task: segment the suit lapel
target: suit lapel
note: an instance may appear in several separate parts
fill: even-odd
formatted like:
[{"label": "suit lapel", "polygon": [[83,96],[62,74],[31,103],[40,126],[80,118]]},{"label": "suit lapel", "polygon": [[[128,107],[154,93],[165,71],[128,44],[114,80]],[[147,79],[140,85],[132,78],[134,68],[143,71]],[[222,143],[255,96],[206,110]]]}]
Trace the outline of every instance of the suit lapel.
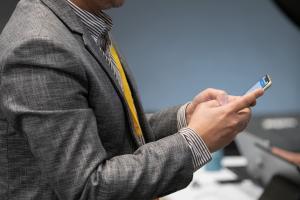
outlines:
[{"label": "suit lapel", "polygon": [[84,44],[86,48],[94,57],[99,63],[100,65],[104,70],[110,79],[119,95],[120,95],[123,101],[125,101],[125,98],[121,89],[111,69],[110,68],[109,64],[102,53],[100,51],[95,42],[88,32],[84,27],[84,26],[77,16],[70,7],[67,3],[66,0],[40,0],[43,2],[62,20],[67,27],[74,32],[78,33],[82,36]]},{"label": "suit lapel", "polygon": [[76,15],[72,10],[65,0],[41,0],[49,9],[53,11],[58,18],[72,31],[83,35],[84,29],[81,23],[79,23],[79,21]]},{"label": "suit lapel", "polygon": [[[58,16],[69,29],[75,33],[82,35],[82,37],[85,47],[96,60],[103,69],[111,81],[121,99],[126,111],[128,118],[131,119],[129,108],[122,90],[110,67],[108,62],[100,50],[97,46],[95,42],[76,15],[67,3],[66,0],[40,0],[47,6]],[[130,124],[131,132],[137,146],[141,145],[134,133],[133,124],[129,119]],[[127,78],[130,79],[132,78]]]},{"label": "suit lapel", "polygon": [[121,88],[114,74],[113,73],[111,68],[110,65],[107,60],[104,56],[103,54],[97,46],[95,42],[92,38],[89,33],[85,33],[84,32],[83,37],[84,44],[87,49],[94,57],[98,62],[100,65],[104,70],[110,79],[114,86],[117,92],[120,96],[122,98],[123,102],[126,102],[126,100]]},{"label": "suit lapel", "polygon": [[144,114],[145,113],[144,111],[138,94],[137,85],[134,80],[132,71],[130,69],[126,61],[120,52],[117,45],[114,43],[113,43],[116,50],[118,54],[128,81],[134,101],[137,112],[141,126],[143,131],[143,135],[146,142],[149,141],[154,141],[155,139],[153,136],[153,134],[148,134],[151,133],[151,129]]},{"label": "suit lapel", "polygon": [[131,132],[132,137],[134,138],[135,142],[138,147],[142,145],[143,145],[140,140],[135,134],[134,131],[134,127],[133,123],[131,119],[132,118],[130,112],[129,107],[127,103],[126,99],[122,90],[115,76],[112,71],[111,67],[110,67],[108,62],[89,34],[84,34],[83,37],[85,46],[90,52],[97,60],[102,67],[105,71],[113,83],[114,86],[117,92],[120,96],[122,100],[124,107],[125,107],[127,116],[129,120]]}]

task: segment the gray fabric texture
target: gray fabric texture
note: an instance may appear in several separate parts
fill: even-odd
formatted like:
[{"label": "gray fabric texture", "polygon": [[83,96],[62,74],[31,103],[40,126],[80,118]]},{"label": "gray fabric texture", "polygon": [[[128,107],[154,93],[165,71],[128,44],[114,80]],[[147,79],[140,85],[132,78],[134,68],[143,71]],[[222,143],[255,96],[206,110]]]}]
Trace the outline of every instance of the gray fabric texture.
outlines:
[{"label": "gray fabric texture", "polygon": [[191,151],[185,140],[177,131],[176,117],[179,106],[151,115],[150,124],[146,119],[132,75],[124,60],[122,62],[131,88],[147,145],[139,146],[133,133],[132,124],[127,104],[120,88],[107,62],[101,55],[92,38],[64,0],[21,0],[0,37],[0,65],[1,69],[0,86],[0,199],[45,200],[106,199],[150,199],[168,194],[183,188],[192,180],[193,168]]}]

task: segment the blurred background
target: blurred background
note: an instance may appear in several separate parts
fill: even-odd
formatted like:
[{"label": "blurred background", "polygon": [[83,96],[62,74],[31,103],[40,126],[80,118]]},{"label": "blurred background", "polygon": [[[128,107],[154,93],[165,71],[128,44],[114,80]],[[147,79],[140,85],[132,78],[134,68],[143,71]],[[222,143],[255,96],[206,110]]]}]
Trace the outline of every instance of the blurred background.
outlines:
[{"label": "blurred background", "polygon": [[[258,102],[253,113],[253,118],[246,131],[276,146],[292,151],[300,152],[300,28],[289,17],[300,16],[299,2],[290,0],[229,0],[223,1],[213,0],[127,0],[124,7],[108,11],[114,21],[113,35],[134,74],[138,84],[143,104],[147,112],[154,112],[160,109],[189,101],[200,91],[210,87],[222,89],[233,95],[242,95],[257,81],[264,75],[268,74],[272,77],[273,85]],[[291,176],[297,177],[295,166],[290,166],[288,162],[281,163],[273,157],[267,162],[270,166],[263,166],[261,162],[268,159],[262,156],[264,151],[252,150],[257,147],[246,138],[246,147],[249,143],[251,148],[242,150],[243,157],[239,158],[238,164],[231,168],[224,164],[229,171],[222,171],[215,176],[209,175],[200,170],[199,174],[195,174],[192,184],[185,190],[165,199],[198,199],[197,195],[203,199],[257,199],[261,199],[271,186],[266,186],[274,174],[286,167]],[[0,2],[0,31],[5,26],[18,0],[7,0]],[[228,181],[238,182],[239,185],[216,186],[215,182],[200,190],[193,190],[213,179],[212,177],[221,177],[221,182]],[[237,158],[229,159],[228,155],[238,155],[237,146],[233,143],[225,149],[226,159],[231,167]],[[294,193],[275,189],[270,190],[273,195],[272,200],[276,199],[273,191],[278,191],[280,199],[290,199],[286,197],[281,198],[280,194]],[[258,185],[245,183],[249,179],[260,178]],[[224,198],[226,194],[234,194],[230,198]],[[221,196],[216,198],[216,188]],[[285,7],[286,2],[293,3]],[[293,11],[286,15],[286,10]],[[275,170],[273,166],[281,166]],[[262,195],[264,186],[266,191]],[[279,188],[286,187],[281,184]],[[248,174],[244,171],[247,167]],[[266,173],[270,176],[265,178]],[[251,163],[256,165],[251,167]]]},{"label": "blurred background", "polygon": [[299,91],[300,81],[300,31],[278,8],[271,0],[228,0],[224,1],[212,0],[153,0],[149,1],[143,0],[128,0],[124,6],[111,12],[115,24],[114,31],[114,36],[127,59],[135,74],[146,110],[153,111],[168,106],[188,101],[201,90],[210,87],[220,88],[236,95],[241,95],[255,82],[266,73],[270,74],[273,79],[273,85],[263,98],[259,102],[253,114],[300,112],[300,95]]},{"label": "blurred background", "polygon": [[[165,107],[183,103],[190,100],[200,91],[209,87],[220,88],[236,95],[241,95],[261,77],[268,72],[273,79],[273,85],[264,97],[260,99],[254,114],[279,113],[291,113],[300,112],[300,95],[299,91],[300,81],[300,31],[278,8],[271,0],[228,0],[224,1],[212,0],[190,0],[186,1],[180,0],[127,0],[123,7],[109,11],[114,21],[113,35],[134,73],[137,80],[145,110],[151,112]],[[0,10],[0,31],[3,28],[18,0],[10,0],[1,3]]]}]

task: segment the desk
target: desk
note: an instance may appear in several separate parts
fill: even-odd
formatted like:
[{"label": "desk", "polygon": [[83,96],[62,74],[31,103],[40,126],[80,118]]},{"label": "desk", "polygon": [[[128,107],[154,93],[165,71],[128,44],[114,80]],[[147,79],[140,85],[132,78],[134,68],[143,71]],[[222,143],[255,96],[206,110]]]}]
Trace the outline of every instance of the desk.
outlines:
[{"label": "desk", "polygon": [[163,200],[257,200],[261,195],[263,191],[263,188],[257,185],[249,179],[241,179],[232,171],[227,168],[230,167],[245,167],[247,163],[246,159],[240,156],[228,156],[223,159],[222,162],[223,169],[219,171],[214,172],[210,172],[206,171],[204,167],[196,172],[194,174],[193,180],[190,185],[186,188],[175,193],[169,195],[161,199]]}]

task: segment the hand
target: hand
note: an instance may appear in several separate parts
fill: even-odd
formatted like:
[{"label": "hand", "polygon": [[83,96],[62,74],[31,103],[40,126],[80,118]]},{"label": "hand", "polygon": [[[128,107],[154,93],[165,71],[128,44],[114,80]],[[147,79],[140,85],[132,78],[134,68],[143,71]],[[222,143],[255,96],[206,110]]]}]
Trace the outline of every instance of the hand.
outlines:
[{"label": "hand", "polygon": [[288,161],[300,166],[300,153],[298,153],[287,151],[283,149],[275,147],[274,146],[271,150],[274,154],[279,156],[287,160],[288,160]]},{"label": "hand", "polygon": [[263,89],[259,89],[252,92],[241,97],[232,97],[230,101],[225,105],[220,106],[220,103],[216,100],[212,100],[198,104],[191,117],[188,127],[194,130],[204,141],[208,147],[211,152],[213,152],[223,147],[231,142],[238,133],[245,129],[251,117],[251,111],[250,106],[255,103],[257,98],[263,95]]},{"label": "hand", "polygon": [[[220,105],[224,105],[230,102],[239,98],[241,97],[236,96],[232,96],[227,94],[226,91],[221,90],[217,89],[209,88],[200,93],[196,96],[194,98],[192,102],[191,103],[187,105],[186,112],[186,116],[187,124],[189,124],[191,117],[197,106],[201,103],[211,100],[216,100],[218,101]],[[256,101],[254,101],[251,105],[251,106],[255,106],[256,105]]]},{"label": "hand", "polygon": [[187,124],[189,124],[191,117],[193,114],[197,106],[202,103],[207,101],[220,99],[218,100],[226,105],[226,100],[227,94],[225,91],[211,88],[210,88],[203,91],[196,96],[194,98],[190,104],[189,103],[186,109],[186,116]]}]

